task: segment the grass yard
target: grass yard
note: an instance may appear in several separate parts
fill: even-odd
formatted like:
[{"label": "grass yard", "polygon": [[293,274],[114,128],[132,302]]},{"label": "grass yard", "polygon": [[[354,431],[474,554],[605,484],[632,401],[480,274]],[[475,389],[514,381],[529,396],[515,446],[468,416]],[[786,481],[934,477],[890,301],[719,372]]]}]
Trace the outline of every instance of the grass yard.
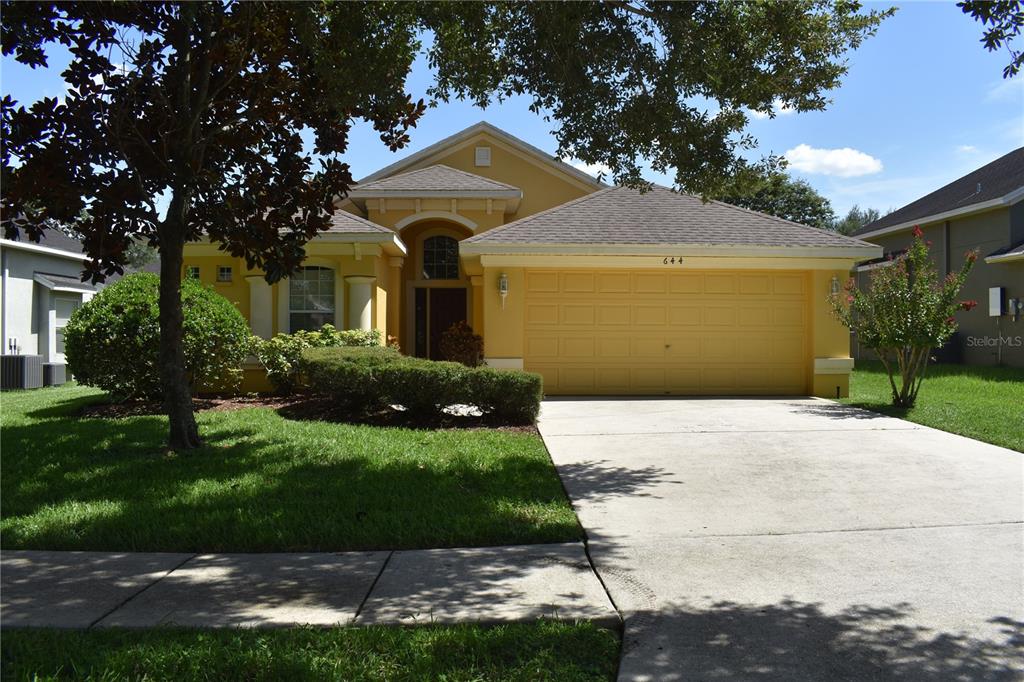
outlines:
[{"label": "grass yard", "polygon": [[441,679],[448,681],[507,680],[556,680],[560,681],[613,680],[619,647],[616,635],[588,624],[540,623],[486,628],[477,626],[429,626],[406,628],[239,630],[156,630],[114,631],[5,630],[0,674],[4,680],[246,680],[386,680],[391,681]]},{"label": "grass yard", "polygon": [[198,418],[207,446],[185,454],[166,454],[163,449],[167,419],[159,416],[135,416],[118,419],[77,417],[82,406],[104,400],[103,393],[83,387],[68,386],[2,394],[0,404],[3,474],[0,484],[0,529],[3,549],[227,552],[328,551],[556,542],[581,539],[581,530],[541,440],[534,433],[483,429],[421,430],[286,419],[269,407],[200,412]]},{"label": "grass yard", "polygon": [[1019,451],[1024,452],[1024,369],[1001,367],[987,367],[952,365],[934,365],[929,367],[914,407],[907,411],[891,406],[891,391],[886,373],[879,362],[858,361],[850,382],[850,397],[842,402]]}]

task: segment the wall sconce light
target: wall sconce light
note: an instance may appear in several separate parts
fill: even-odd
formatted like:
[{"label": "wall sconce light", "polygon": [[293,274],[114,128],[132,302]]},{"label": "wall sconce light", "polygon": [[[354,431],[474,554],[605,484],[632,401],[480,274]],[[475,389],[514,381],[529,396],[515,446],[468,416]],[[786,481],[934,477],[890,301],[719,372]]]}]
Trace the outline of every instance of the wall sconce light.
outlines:
[{"label": "wall sconce light", "polygon": [[501,273],[499,280],[499,294],[501,298],[501,304],[503,310],[505,307],[505,302],[509,292],[509,283],[507,274]]},{"label": "wall sconce light", "polygon": [[831,282],[830,289],[832,294],[835,295],[840,292],[840,284],[838,279],[835,275],[831,278]]}]

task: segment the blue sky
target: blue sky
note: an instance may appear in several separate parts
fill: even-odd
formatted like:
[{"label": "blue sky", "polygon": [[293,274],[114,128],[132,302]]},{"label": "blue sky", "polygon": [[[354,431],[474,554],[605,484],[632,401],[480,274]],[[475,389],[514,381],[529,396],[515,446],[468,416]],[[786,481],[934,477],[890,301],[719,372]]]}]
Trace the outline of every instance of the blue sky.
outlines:
[{"label": "blue sky", "polygon": [[[779,112],[775,118],[752,118],[748,130],[760,141],[759,153],[787,154],[791,174],[804,179],[830,199],[837,213],[843,214],[854,204],[882,209],[896,208],[1024,144],[1024,75],[1005,82],[1000,75],[1009,58],[1005,51],[989,53],[980,44],[981,27],[951,3],[921,2],[900,5],[897,14],[883,23],[877,35],[848,56],[850,70],[826,111],[809,113]],[[430,109],[412,135],[412,145],[395,155],[385,149],[369,126],[356,126],[346,158],[358,178],[483,119],[547,151],[555,151],[552,125],[528,110],[528,99],[517,99],[483,110],[459,101]],[[50,69],[34,72],[4,57],[0,71],[0,89],[23,103],[63,94],[62,60],[56,52]],[[431,77],[423,61],[419,61],[408,82],[413,94],[422,95]],[[651,172],[648,179],[668,184],[669,179]]]}]

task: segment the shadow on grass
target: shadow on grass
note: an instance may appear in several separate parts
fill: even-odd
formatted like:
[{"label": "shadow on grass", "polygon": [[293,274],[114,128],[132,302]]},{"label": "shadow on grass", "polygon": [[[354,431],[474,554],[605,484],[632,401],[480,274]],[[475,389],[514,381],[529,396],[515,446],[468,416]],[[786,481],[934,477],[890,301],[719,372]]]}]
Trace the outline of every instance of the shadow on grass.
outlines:
[{"label": "shadow on grass", "polygon": [[[626,680],[646,674],[646,679],[677,680],[739,679],[764,681],[821,680],[893,680],[927,682],[955,680],[1020,680],[1023,673],[1024,623],[1003,615],[989,619],[986,638],[958,632],[937,632],[915,624],[913,607],[906,603],[889,606],[851,605],[838,612],[827,612],[820,604],[786,600],[776,603],[751,605],[722,601],[703,608],[687,607],[633,615],[627,618],[621,674]],[[642,630],[630,626],[641,621]]]},{"label": "shadow on grass", "polygon": [[[341,425],[285,422],[272,412],[252,410],[216,415],[203,424],[205,447],[181,455],[162,451],[167,421],[157,416],[114,420],[55,418],[3,427],[4,470],[1,505],[4,548],[89,549],[120,551],[327,551],[555,542],[579,539],[581,531],[541,443],[528,436],[482,432],[422,432]],[[78,398],[51,408],[62,416],[84,403]]]}]

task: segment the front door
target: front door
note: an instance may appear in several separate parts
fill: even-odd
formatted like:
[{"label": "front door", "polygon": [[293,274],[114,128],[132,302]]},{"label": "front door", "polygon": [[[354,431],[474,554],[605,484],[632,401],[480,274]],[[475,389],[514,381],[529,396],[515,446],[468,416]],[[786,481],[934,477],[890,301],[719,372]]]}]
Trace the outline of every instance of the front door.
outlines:
[{"label": "front door", "polygon": [[433,360],[443,360],[440,347],[441,335],[455,323],[467,320],[467,297],[465,288],[417,288],[415,297],[416,355],[420,357],[427,357]]}]

